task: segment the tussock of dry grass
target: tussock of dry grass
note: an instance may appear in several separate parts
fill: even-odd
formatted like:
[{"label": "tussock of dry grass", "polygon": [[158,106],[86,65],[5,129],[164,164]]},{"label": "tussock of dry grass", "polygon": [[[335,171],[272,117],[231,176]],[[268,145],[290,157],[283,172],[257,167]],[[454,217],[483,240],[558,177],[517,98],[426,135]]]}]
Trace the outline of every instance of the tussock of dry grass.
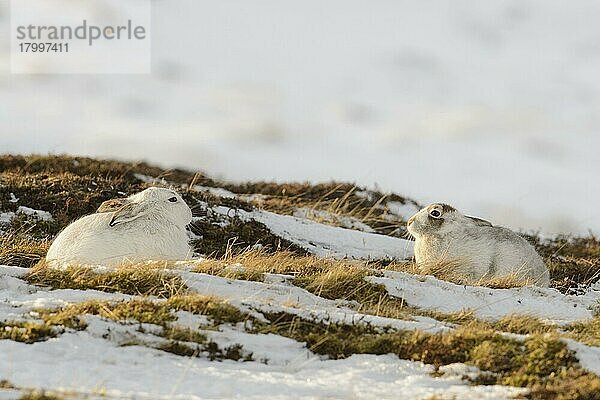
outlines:
[{"label": "tussock of dry grass", "polygon": [[28,268],[33,266],[39,262],[46,254],[50,244],[47,240],[36,240],[22,233],[10,232],[0,236],[0,265],[10,265]]},{"label": "tussock of dry grass", "polygon": [[[248,200],[257,207],[281,214],[294,215],[299,208],[307,210],[306,217],[318,222],[335,226],[346,226],[338,217],[350,217],[367,225],[379,233],[398,237],[406,235],[405,221],[397,216],[390,213],[386,205],[389,200],[404,203],[411,201],[396,195],[380,193],[366,190],[355,185],[331,182],[333,183],[312,185],[306,184],[276,184],[258,183],[232,188],[235,193],[249,193]],[[358,191],[369,195],[358,195]],[[260,196],[251,196],[254,194],[260,194]]]},{"label": "tussock of dry grass", "polygon": [[236,255],[232,255],[219,259],[207,260],[197,264],[195,271],[237,279],[242,279],[262,281],[264,273],[288,274],[294,277],[292,283],[324,298],[354,301],[358,303],[357,310],[363,313],[394,318],[407,318],[406,305],[403,300],[390,296],[384,286],[367,282],[364,277],[378,274],[377,270],[370,268],[367,262],[353,262],[319,258],[314,256],[307,256],[299,257],[290,252],[280,252],[270,255],[261,251],[253,250]]},{"label": "tussock of dry grass", "polygon": [[588,321],[577,322],[569,325],[564,328],[568,335],[574,339],[591,346],[600,346],[600,316],[596,316]]},{"label": "tussock of dry grass", "polygon": [[368,276],[374,275],[374,271],[361,267],[340,265],[335,268],[314,274],[297,276],[293,282],[296,286],[302,287],[314,294],[329,299],[339,299],[358,302],[359,306],[355,309],[362,313],[392,318],[408,319],[410,308],[402,299],[391,296],[383,285],[371,283],[364,279]]},{"label": "tussock of dry grass", "polygon": [[42,261],[23,278],[30,284],[46,286],[56,289],[78,289],[82,290],[91,289],[109,292],[117,292],[127,294],[145,296],[155,296],[165,298],[186,292],[187,288],[180,276],[175,275],[164,269],[154,268],[125,267],[105,272],[96,272],[91,268],[83,266],[70,266],[65,269],[58,269],[49,267]]},{"label": "tussock of dry grass", "polygon": [[482,286],[497,289],[505,289],[514,288],[532,285],[533,281],[517,272],[503,277],[493,278],[469,279],[470,271],[465,269],[463,265],[457,261],[447,261],[443,262],[438,262],[423,266],[417,266],[415,262],[399,262],[393,263],[385,267],[384,269],[410,273],[414,275],[429,276],[433,276],[438,279],[461,285],[478,286]]},{"label": "tussock of dry grass", "polygon": [[[324,259],[313,256],[299,256],[292,252],[288,251],[280,251],[274,254],[270,254],[262,250],[250,250],[236,254],[229,253],[222,257],[217,259],[208,259],[196,264],[194,271],[216,275],[225,276],[232,274],[244,273],[251,277],[257,277],[265,273],[269,273],[297,275],[311,274],[317,272],[321,272],[333,269],[338,265],[348,265],[346,263],[329,259]],[[258,278],[255,280],[263,280]]]},{"label": "tussock of dry grass", "polygon": [[519,334],[540,334],[556,332],[557,326],[543,322],[539,318],[532,316],[516,314],[507,315],[496,321],[481,320],[476,317],[474,311],[470,309],[465,309],[458,312],[451,313],[447,313],[431,310],[412,310],[413,314],[425,316],[433,318],[439,321],[442,321],[463,326],[469,326],[474,328]]},{"label": "tussock of dry grass", "polygon": [[562,292],[572,293],[573,291],[578,292],[582,286],[585,287],[600,280],[600,240],[593,235],[585,237],[574,237],[563,235],[551,240],[543,240],[536,236],[527,237],[534,245],[538,251],[543,257],[550,271],[551,281],[551,286],[558,289]]},{"label": "tussock of dry grass", "polygon": [[458,312],[446,313],[433,310],[418,310],[414,311],[416,314],[429,317],[437,320],[459,325],[470,323],[476,321],[477,319],[473,310],[469,309],[464,309]]},{"label": "tussock of dry grass", "polygon": [[248,320],[249,316],[222,299],[211,296],[206,296],[195,294],[174,296],[168,299],[166,305],[172,309],[177,310],[190,312],[194,314],[205,315],[216,325],[227,323],[234,324]]},{"label": "tussock of dry grass", "polygon": [[506,315],[501,319],[492,323],[489,323],[489,326],[494,329],[500,331],[518,334],[541,334],[555,332],[556,330],[556,326],[543,322],[537,317],[525,315]]}]

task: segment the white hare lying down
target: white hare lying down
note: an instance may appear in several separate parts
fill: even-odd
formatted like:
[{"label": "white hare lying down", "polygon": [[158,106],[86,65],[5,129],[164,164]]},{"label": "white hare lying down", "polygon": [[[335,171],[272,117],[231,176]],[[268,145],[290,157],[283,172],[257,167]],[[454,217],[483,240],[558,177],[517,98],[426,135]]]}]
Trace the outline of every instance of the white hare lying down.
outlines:
[{"label": "white hare lying down", "polygon": [[542,259],[526,240],[509,229],[495,226],[488,222],[477,218],[465,216],[449,205],[438,203],[429,205],[418,212],[408,220],[407,229],[415,238],[415,256],[417,264],[424,272],[436,267],[445,266],[452,270],[448,272],[471,283],[510,276],[524,284],[532,284],[545,287],[549,286],[549,272]]},{"label": "white hare lying down", "polygon": [[180,260],[188,258],[191,254],[186,228],[192,218],[192,212],[180,195],[170,189],[152,187],[113,204],[113,208],[107,212],[101,208],[99,213],[88,215],[67,226],[57,237],[52,244],[47,254],[46,259],[50,265],[81,264],[114,266],[126,261],[161,260]]}]

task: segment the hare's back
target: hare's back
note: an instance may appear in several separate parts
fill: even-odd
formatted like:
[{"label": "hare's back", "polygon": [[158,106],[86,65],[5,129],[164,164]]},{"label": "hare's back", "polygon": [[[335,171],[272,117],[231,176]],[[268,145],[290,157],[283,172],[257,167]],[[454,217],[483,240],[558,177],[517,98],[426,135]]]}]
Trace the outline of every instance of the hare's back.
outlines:
[{"label": "hare's back", "polygon": [[63,230],[59,234],[54,240],[47,254],[47,258],[62,258],[67,254],[72,253],[99,241],[104,242],[108,240],[107,233],[110,234],[108,223],[110,217],[106,214],[92,214],[81,218],[71,223]]}]

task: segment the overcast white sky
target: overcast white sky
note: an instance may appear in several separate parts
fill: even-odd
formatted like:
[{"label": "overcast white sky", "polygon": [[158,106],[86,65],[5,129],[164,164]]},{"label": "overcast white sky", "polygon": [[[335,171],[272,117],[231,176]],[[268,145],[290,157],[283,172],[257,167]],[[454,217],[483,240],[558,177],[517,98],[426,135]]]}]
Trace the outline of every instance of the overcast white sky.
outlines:
[{"label": "overcast white sky", "polygon": [[[598,183],[600,136],[600,3],[596,1],[522,0],[486,2],[468,1],[252,1],[153,1],[153,73],[149,75],[63,75],[21,76],[8,74],[7,35],[0,36],[0,121],[0,153],[69,153],[144,160],[166,166],[180,166],[235,180],[348,180],[413,197],[422,202],[447,201],[465,212],[516,228],[549,232],[600,232],[600,188]],[[0,0],[0,23],[6,31],[9,21],[6,0]],[[69,1],[65,1],[59,12],[68,12]]]}]

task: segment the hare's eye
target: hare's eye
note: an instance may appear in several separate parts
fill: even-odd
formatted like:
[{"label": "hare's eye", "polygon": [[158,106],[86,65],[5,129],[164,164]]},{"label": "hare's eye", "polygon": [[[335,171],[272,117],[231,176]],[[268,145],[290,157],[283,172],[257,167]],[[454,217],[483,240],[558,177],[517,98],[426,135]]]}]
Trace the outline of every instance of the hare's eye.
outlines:
[{"label": "hare's eye", "polygon": [[435,209],[434,209],[429,212],[429,213],[431,217],[436,218],[440,218],[441,216],[441,212],[439,210]]},{"label": "hare's eye", "polygon": [[168,199],[168,201],[173,203],[177,202],[177,197],[172,197]]}]

